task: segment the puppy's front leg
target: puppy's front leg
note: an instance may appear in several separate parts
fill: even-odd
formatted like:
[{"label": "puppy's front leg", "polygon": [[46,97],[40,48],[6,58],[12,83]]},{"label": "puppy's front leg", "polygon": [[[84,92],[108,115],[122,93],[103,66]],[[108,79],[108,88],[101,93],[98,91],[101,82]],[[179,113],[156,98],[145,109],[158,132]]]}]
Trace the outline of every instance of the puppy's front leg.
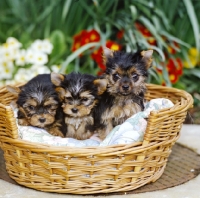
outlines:
[{"label": "puppy's front leg", "polygon": [[107,121],[104,128],[102,130],[98,131],[100,139],[104,140],[109,133],[110,133],[113,128],[112,119],[111,119],[107,120]]},{"label": "puppy's front leg", "polygon": [[30,125],[26,118],[21,118],[19,119],[18,120],[18,124],[22,126],[30,126]]},{"label": "puppy's front leg", "polygon": [[61,130],[61,125],[60,121],[57,121],[55,122],[51,125],[50,126],[46,126],[44,129],[52,135],[57,136],[59,136],[63,138],[64,136],[63,132]]},{"label": "puppy's front leg", "polygon": [[77,130],[76,133],[76,139],[81,140],[85,140],[90,138],[93,134],[93,132],[88,129],[86,128],[88,128],[86,123],[84,122],[83,121]]},{"label": "puppy's front leg", "polygon": [[76,137],[75,134],[76,136],[76,131],[74,125],[67,123],[67,130],[66,137],[71,138],[76,138]]}]

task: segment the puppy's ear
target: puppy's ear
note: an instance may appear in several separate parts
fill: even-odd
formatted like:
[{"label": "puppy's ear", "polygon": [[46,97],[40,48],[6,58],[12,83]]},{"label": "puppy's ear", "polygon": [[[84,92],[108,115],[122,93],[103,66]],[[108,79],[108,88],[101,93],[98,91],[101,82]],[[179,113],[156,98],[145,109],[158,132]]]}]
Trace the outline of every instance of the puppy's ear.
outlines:
[{"label": "puppy's ear", "polygon": [[113,55],[114,51],[106,47],[103,47],[103,52],[102,56],[104,64],[106,64],[107,61],[109,57],[113,57]]},{"label": "puppy's ear", "polygon": [[58,94],[59,97],[61,101],[64,99],[65,93],[65,89],[61,87],[58,87],[55,89]]},{"label": "puppy's ear", "polygon": [[96,94],[100,95],[102,94],[106,91],[107,85],[108,83],[106,79],[97,79],[93,81],[94,85],[97,86],[98,93]]},{"label": "puppy's ear", "polygon": [[6,88],[9,92],[17,96],[18,96],[21,91],[19,87],[18,87],[7,85]]},{"label": "puppy's ear", "polygon": [[151,64],[153,60],[152,58],[153,50],[146,50],[148,51],[143,51],[141,52],[141,56],[142,56],[146,63],[146,67],[147,69],[150,68]]},{"label": "puppy's ear", "polygon": [[65,77],[64,76],[64,75],[52,72],[51,75],[51,82],[56,86],[60,86],[62,82],[63,82]]}]

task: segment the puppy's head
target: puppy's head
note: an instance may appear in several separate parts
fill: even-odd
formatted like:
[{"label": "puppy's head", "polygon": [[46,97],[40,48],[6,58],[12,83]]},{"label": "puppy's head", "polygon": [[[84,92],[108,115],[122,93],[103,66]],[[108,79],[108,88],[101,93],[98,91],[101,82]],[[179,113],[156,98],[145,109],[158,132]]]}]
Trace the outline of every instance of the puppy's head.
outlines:
[{"label": "puppy's head", "polygon": [[55,117],[57,109],[59,105],[59,98],[57,92],[55,91],[50,79],[50,75],[46,74],[42,74],[44,75],[39,75],[28,82],[28,83],[21,87],[17,87],[7,86],[8,91],[12,92],[13,94],[17,95],[17,99],[16,103],[20,113],[19,112],[18,116],[21,115],[30,125],[35,126],[42,128],[51,124],[55,121]]},{"label": "puppy's head", "polygon": [[73,73],[66,75],[59,74],[55,73],[51,73],[51,79],[52,83],[56,86],[56,90],[63,104],[62,106],[65,114],[71,117],[83,117],[89,115],[99,100],[100,95],[106,90],[107,83],[107,79],[98,79],[95,77],[91,75],[87,74]]},{"label": "puppy's head", "polygon": [[143,51],[135,53],[129,53],[121,51],[113,51],[107,48],[103,48],[103,59],[106,66],[106,78],[108,81],[108,92],[112,95],[121,95],[125,96],[130,95],[139,95],[140,93],[145,91],[145,81],[148,75],[147,69],[151,66],[152,60],[152,56],[153,50]]}]

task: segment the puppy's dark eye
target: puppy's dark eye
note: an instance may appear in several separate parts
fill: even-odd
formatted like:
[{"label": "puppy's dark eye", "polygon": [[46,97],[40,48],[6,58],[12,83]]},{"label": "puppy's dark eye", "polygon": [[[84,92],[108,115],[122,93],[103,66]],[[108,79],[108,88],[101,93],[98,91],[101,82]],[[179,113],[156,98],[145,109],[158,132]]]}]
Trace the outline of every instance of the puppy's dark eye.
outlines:
[{"label": "puppy's dark eye", "polygon": [[88,98],[82,98],[81,101],[84,102],[88,101]]},{"label": "puppy's dark eye", "polygon": [[29,110],[34,110],[36,108],[34,106],[30,105],[28,107]]},{"label": "puppy's dark eye", "polygon": [[74,99],[71,97],[65,97],[65,99],[69,100],[67,101],[72,101]]},{"label": "puppy's dark eye", "polygon": [[119,79],[120,79],[120,75],[116,73],[117,74],[113,74],[113,80],[116,81]]},{"label": "puppy's dark eye", "polygon": [[133,75],[132,73],[132,77],[134,81],[137,81],[139,77],[138,74],[134,73]]},{"label": "puppy's dark eye", "polygon": [[44,106],[49,109],[53,106],[49,104],[49,105]]}]

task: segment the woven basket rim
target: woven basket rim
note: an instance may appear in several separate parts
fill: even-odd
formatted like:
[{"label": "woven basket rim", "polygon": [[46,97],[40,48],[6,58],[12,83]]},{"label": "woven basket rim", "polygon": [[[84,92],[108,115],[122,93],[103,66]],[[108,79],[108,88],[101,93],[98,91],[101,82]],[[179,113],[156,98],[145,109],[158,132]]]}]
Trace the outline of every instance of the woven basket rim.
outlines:
[{"label": "woven basket rim", "polygon": [[[63,146],[58,146],[52,145],[36,142],[32,142],[21,139],[19,137],[15,139],[15,138],[1,136],[2,140],[6,142],[12,142],[15,146],[15,144],[19,145],[20,144],[22,148],[27,148],[31,147],[34,150],[43,149],[47,149],[49,153],[50,152],[56,151],[65,150],[66,148],[78,152],[81,150],[83,154],[83,150],[88,151],[92,150],[95,154],[94,149],[102,152],[106,149],[109,149],[109,153],[112,150],[116,150],[118,151],[121,147],[121,149],[132,148],[135,146],[138,148],[138,146],[144,148],[144,146],[142,146],[142,141],[129,144],[110,145],[106,146],[89,146],[83,147]],[[171,113],[173,113],[178,110],[177,109],[185,111],[193,106],[193,100],[192,96],[188,93],[186,91],[175,88],[162,86],[163,85],[147,84],[147,89],[153,87],[153,89],[164,89],[167,91],[172,92],[179,93],[187,98],[188,103],[183,107],[177,106],[176,105],[170,108],[167,108],[160,111],[153,111],[149,114],[152,115],[159,116],[159,114],[163,114],[167,111]],[[11,111],[13,111],[11,107],[8,105],[4,105],[0,103],[0,107],[1,106]],[[147,147],[152,145],[148,144]]]}]

